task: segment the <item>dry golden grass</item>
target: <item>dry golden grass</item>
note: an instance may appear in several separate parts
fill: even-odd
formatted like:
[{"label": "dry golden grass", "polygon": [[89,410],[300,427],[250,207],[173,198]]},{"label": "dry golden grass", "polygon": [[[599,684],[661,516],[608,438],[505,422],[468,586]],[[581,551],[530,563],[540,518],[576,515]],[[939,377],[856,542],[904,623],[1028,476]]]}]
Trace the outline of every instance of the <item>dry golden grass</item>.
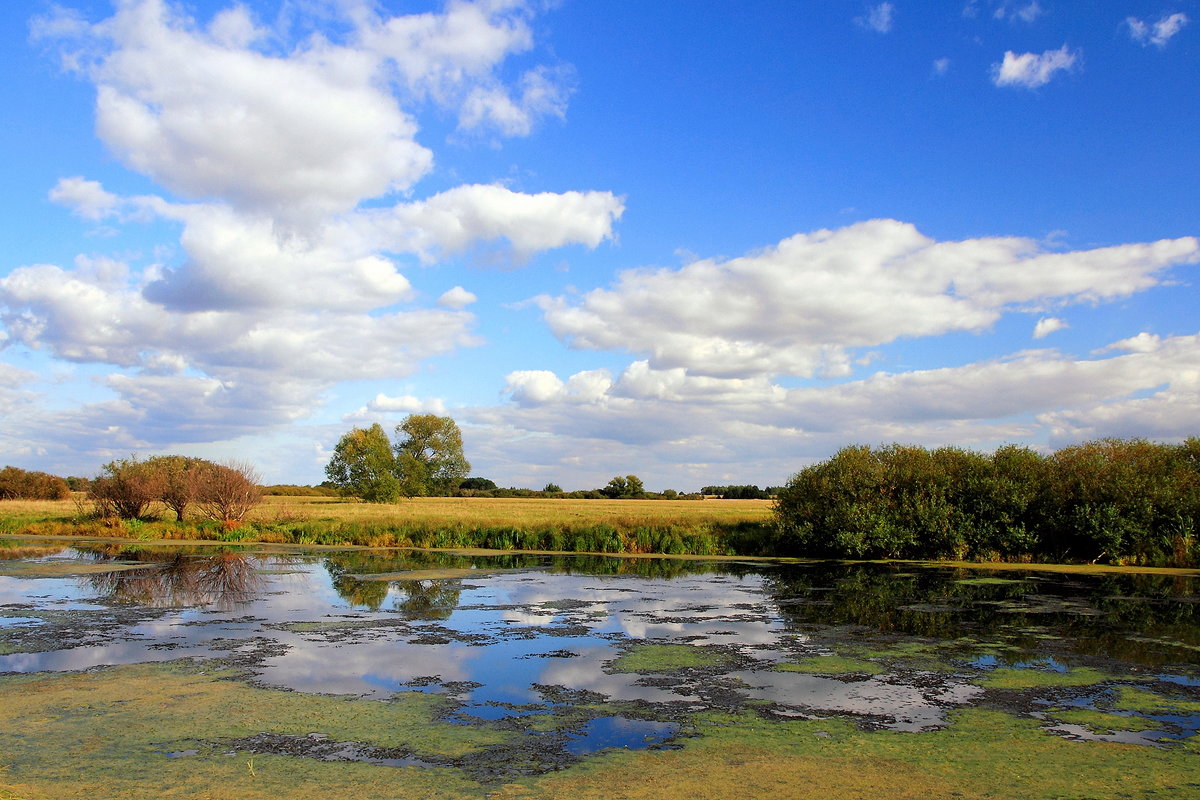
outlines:
[{"label": "dry golden grass", "polygon": [[[371,524],[410,523],[425,527],[486,527],[509,526],[524,528],[555,525],[585,526],[607,523],[621,528],[675,525],[685,527],[714,523],[763,522],[771,517],[772,500],[609,500],[542,498],[473,498],[427,497],[406,499],[394,504],[373,504],[327,497],[267,496],[261,505],[251,512],[249,521],[327,521]],[[70,520],[91,509],[73,500],[56,501],[0,500],[0,521],[39,521]],[[162,519],[172,519],[173,513],[159,509]]]},{"label": "dry golden grass", "polygon": [[615,500],[536,498],[467,498],[433,497],[405,499],[395,504],[372,504],[317,497],[268,497],[253,513],[252,520],[272,521],[277,519],[310,520],[368,523],[411,523],[422,526],[483,527],[509,526],[527,528],[555,525],[585,526],[599,524],[610,524],[620,528],[673,525],[688,527],[710,523],[762,522],[770,518],[773,505],[769,500]]}]

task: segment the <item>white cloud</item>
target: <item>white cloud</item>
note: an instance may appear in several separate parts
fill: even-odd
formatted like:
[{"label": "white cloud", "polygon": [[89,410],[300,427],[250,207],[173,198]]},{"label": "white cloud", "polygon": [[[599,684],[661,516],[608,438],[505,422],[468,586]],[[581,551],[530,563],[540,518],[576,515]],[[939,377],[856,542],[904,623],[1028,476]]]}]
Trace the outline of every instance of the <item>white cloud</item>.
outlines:
[{"label": "white cloud", "polygon": [[477,301],[477,296],[469,291],[460,286],[455,286],[441,295],[436,303],[440,306],[453,309],[460,310]]},{"label": "white cloud", "polygon": [[447,413],[444,402],[439,398],[422,399],[412,395],[389,396],[379,392],[371,401],[354,412],[344,415],[342,421],[354,423],[379,421],[388,416],[398,414],[430,413],[439,415]]},{"label": "white cloud", "polygon": [[1178,12],[1162,16],[1157,22],[1150,23],[1131,16],[1126,19],[1131,38],[1145,47],[1152,44],[1162,49],[1190,20],[1186,14]]},{"label": "white cloud", "polygon": [[1134,336],[1111,344],[1098,350],[1097,354],[1115,351],[1135,353],[1149,353],[1158,350],[1163,342],[1160,336],[1146,332],[1142,332]]},{"label": "white cloud", "polygon": [[527,135],[538,117],[564,115],[570,69],[540,66],[524,71],[511,90],[496,72],[505,58],[533,46],[524,2],[450,2],[443,12],[384,18],[364,4],[345,5],[353,30],[344,44],[316,35],[290,49],[268,47],[273,32],[260,28],[243,6],[223,11],[205,28],[162,0],[131,0],[120,4],[114,17],[89,27],[71,12],[44,19],[34,26],[38,37],[60,41],[65,64],[76,67],[97,85],[97,133],[124,163],[188,199],[220,198],[238,208],[302,223],[320,215],[349,211],[362,200],[410,189],[432,166],[432,152],[416,142],[417,124],[388,89],[389,77],[412,98],[460,109],[464,127],[491,127],[506,135]]},{"label": "white cloud", "polygon": [[994,64],[992,70],[992,78],[995,86],[1013,86],[1033,89],[1045,85],[1059,72],[1074,70],[1082,52],[1078,49],[1071,51],[1065,43],[1061,49],[1049,50],[1040,55],[1033,53],[1018,54],[1007,50],[1002,63]]},{"label": "white cloud", "polygon": [[4,362],[0,362],[0,388],[9,389],[15,389],[37,380],[37,374]]},{"label": "white cloud", "polygon": [[1042,317],[1035,325],[1033,332],[1033,338],[1040,339],[1054,332],[1065,329],[1069,326],[1064,319],[1052,317]]},{"label": "white cloud", "polygon": [[1028,3],[1020,3],[1002,2],[992,14],[997,19],[1017,20],[1028,23],[1033,22],[1045,12],[1036,0]]},{"label": "white cloud", "polygon": [[386,249],[416,253],[429,262],[441,253],[450,254],[461,252],[480,241],[506,239],[519,260],[535,252],[578,243],[593,248],[612,236],[613,226],[624,211],[623,201],[609,192],[578,192],[522,194],[497,185],[464,185],[440,193],[426,200],[400,205],[388,211],[374,213],[369,219],[373,234]]},{"label": "white cloud", "polygon": [[565,70],[550,71],[544,67],[524,73],[520,82],[520,94],[514,97],[506,88],[496,86],[476,87],[465,99],[460,114],[460,128],[471,129],[491,127],[508,136],[528,136],[539,117],[552,116],[561,118],[565,115],[568,93],[567,80],[562,76],[570,73]]},{"label": "white cloud", "polygon": [[[723,479],[763,483],[781,481],[800,467],[849,443],[881,444],[896,441],[936,446],[947,444],[985,448],[1008,441],[1057,439],[1060,443],[1110,435],[1145,435],[1177,439],[1194,434],[1195,409],[1200,403],[1200,335],[1158,339],[1157,346],[1134,351],[1121,342],[1107,350],[1130,350],[1116,357],[1079,359],[1049,350],[1018,353],[1008,358],[899,374],[877,373],[865,379],[832,385],[786,389],[763,379],[719,379],[690,376],[679,370],[655,370],[644,362],[635,362],[603,393],[581,402],[564,389],[573,382],[541,370],[509,376],[512,405],[467,411],[479,459],[472,458],[483,474],[495,463],[529,462],[540,466],[528,472],[528,485],[551,479],[575,487],[591,488],[634,465],[651,486],[691,489]],[[1148,418],[1140,424],[1136,415],[1143,410]]]},{"label": "white cloud", "polygon": [[933,63],[933,72],[937,75],[944,75],[948,73],[951,63],[950,59],[945,57],[936,59]]},{"label": "white cloud", "polygon": [[99,182],[87,180],[78,176],[61,179],[49,193],[49,199],[57,204],[71,208],[74,213],[87,220],[99,221],[115,213],[120,203],[117,196],[106,191]]},{"label": "white cloud", "polygon": [[876,5],[870,6],[864,16],[854,18],[857,25],[879,33],[887,33],[891,31],[894,23],[895,5],[889,2],[883,2]]},{"label": "white cloud", "polygon": [[591,290],[577,299],[543,296],[536,299],[551,330],[574,348],[627,350],[647,355],[654,370],[685,369],[692,375],[741,378],[764,374],[847,375],[852,371],[853,349],[883,345],[898,338],[935,336],[952,331],[982,331],[1011,308],[1110,300],[1158,285],[1168,267],[1200,260],[1200,241],[1188,238],[1064,253],[1047,253],[1033,240],[1012,237],[938,242],[921,235],[914,226],[893,220],[872,220],[837,229],[793,236],[773,247],[724,262],[700,260],[678,269],[646,269],[621,272],[612,288]]},{"label": "white cloud", "polygon": [[[232,5],[204,22],[165,0],[121,0],[111,18],[91,24],[78,13],[61,9],[33,23],[34,37],[57,48],[65,66],[96,86],[96,132],[118,159],[178,196],[121,197],[82,175],[61,179],[49,197],[86,220],[179,225],[179,251],[162,247],[162,260],[139,265],[104,256],[79,256],[73,269],[44,264],[19,267],[0,280],[0,343],[37,349],[60,361],[105,365],[113,370],[90,391],[95,400],[52,418],[83,452],[237,435],[311,415],[334,385],[347,380],[403,378],[431,357],[474,344],[473,293],[455,285],[427,309],[401,269],[401,259],[427,261],[501,241],[517,261],[541,250],[575,244],[594,247],[612,236],[624,203],[610,192],[521,193],[501,186],[463,185],[421,199],[414,187],[431,170],[433,153],[416,140],[418,111],[458,114],[461,128],[523,136],[543,117],[564,115],[572,74],[568,65],[505,64],[533,47],[533,7],[522,0],[451,0],[438,12],[393,17],[375,4],[355,1],[291,7],[274,25],[263,25],[245,5]],[[443,409],[441,401],[379,396],[359,410],[367,414]],[[310,35],[314,22],[326,32]]]}]

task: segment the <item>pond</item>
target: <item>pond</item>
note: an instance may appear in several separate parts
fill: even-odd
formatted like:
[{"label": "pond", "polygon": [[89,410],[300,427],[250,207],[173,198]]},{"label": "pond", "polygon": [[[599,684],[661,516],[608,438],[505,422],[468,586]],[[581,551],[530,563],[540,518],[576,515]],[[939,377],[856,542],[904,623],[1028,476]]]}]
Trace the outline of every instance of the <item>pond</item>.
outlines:
[{"label": "pond", "polygon": [[422,703],[443,737],[465,736],[459,745],[423,745],[420,736],[384,743],[364,732],[262,726],[264,730],[162,732],[158,752],[172,760],[198,760],[218,754],[279,755],[316,761],[434,769],[453,767],[484,783],[562,770],[598,752],[676,749],[699,732],[696,721],[707,714],[753,714],[759,721],[842,720],[862,731],[927,732],[953,727],[958,709],[988,709],[1034,721],[1047,737],[1132,744],[1149,751],[1191,746],[1200,723],[1200,607],[1195,576],[969,569],[907,564],[701,560],[519,554],[515,555],[96,543],[56,544],[8,541],[0,545],[0,674],[106,673],[98,668],[156,664],[205,671],[274,697],[382,701],[354,708]]}]

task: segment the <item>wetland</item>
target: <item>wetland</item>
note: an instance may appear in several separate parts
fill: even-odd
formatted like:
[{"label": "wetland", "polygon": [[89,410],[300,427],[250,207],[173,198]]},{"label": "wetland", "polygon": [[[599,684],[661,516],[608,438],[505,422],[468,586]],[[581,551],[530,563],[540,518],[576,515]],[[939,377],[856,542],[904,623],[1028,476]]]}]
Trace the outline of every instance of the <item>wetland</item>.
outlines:
[{"label": "wetland", "polygon": [[141,797],[243,798],[317,794],[327,797],[866,797],[1200,797],[1200,602],[1195,572],[751,559],[684,559],[610,556],[9,538],[0,540],[0,798]]}]

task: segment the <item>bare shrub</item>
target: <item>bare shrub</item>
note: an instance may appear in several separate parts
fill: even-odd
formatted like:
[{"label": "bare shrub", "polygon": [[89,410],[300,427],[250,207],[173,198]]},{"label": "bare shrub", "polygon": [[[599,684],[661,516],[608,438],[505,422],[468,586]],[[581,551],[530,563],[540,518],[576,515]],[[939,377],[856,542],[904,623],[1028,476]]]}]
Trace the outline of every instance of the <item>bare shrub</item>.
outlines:
[{"label": "bare shrub", "polygon": [[230,462],[226,464],[207,464],[201,474],[198,494],[196,498],[201,513],[209,519],[225,523],[242,521],[248,512],[262,502],[261,476],[253,466],[245,462]]}]

